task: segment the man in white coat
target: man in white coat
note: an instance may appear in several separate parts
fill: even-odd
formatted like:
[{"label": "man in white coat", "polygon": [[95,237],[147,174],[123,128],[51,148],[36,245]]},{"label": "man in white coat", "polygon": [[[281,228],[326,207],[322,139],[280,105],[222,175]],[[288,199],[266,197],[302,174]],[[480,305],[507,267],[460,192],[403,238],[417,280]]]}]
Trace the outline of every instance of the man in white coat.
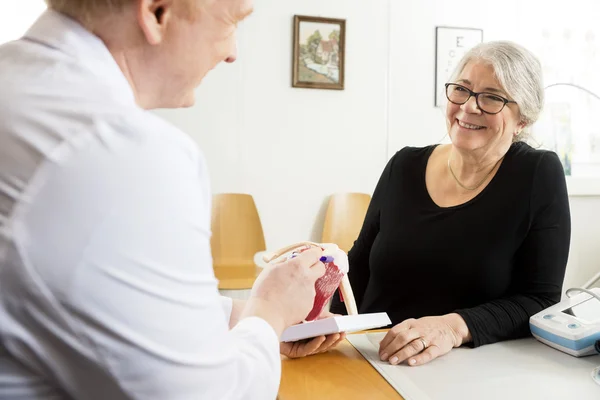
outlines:
[{"label": "man in white coat", "polygon": [[[194,101],[194,91],[206,73],[220,62],[236,60],[235,35],[237,24],[253,10],[251,0],[47,0],[49,8],[20,40],[0,46],[0,399],[256,399],[275,399],[281,372],[279,337],[283,330],[308,314],[314,299],[314,283],[324,272],[319,250],[308,251],[288,262],[264,270],[246,303],[219,297],[210,251],[210,193],[205,159],[187,136],[151,113],[147,109],[190,106]],[[337,335],[281,348],[284,354],[297,357],[325,350],[341,338]]]}]

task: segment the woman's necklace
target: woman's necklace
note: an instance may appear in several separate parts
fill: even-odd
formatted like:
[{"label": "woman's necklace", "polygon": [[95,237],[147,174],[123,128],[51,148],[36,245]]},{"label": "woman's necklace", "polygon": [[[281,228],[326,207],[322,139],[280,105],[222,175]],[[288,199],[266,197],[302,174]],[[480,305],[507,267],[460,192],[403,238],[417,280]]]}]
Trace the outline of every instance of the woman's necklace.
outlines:
[{"label": "woman's necklace", "polygon": [[448,167],[448,168],[452,176],[459,186],[466,190],[472,191],[477,189],[478,188],[484,183],[494,170],[498,164],[503,158],[502,156],[496,163],[495,163],[493,167],[485,176],[481,181],[474,186],[469,187],[462,184],[457,177],[452,169],[450,162],[450,156],[447,163]]}]

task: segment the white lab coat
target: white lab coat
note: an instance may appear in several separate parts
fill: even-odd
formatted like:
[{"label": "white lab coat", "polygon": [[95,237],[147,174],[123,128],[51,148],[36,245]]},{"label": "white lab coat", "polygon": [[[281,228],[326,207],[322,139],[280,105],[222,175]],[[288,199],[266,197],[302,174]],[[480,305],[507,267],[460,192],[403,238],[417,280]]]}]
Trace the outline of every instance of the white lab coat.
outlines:
[{"label": "white lab coat", "polygon": [[219,296],[210,253],[210,196],[208,174],[203,157],[188,137],[158,117],[136,106],[132,89],[102,41],[73,20],[53,11],[46,11],[22,39],[0,47],[0,399],[210,399],[275,399],[281,375],[278,336],[264,320],[254,317],[242,320],[232,331],[227,328],[232,303]]}]

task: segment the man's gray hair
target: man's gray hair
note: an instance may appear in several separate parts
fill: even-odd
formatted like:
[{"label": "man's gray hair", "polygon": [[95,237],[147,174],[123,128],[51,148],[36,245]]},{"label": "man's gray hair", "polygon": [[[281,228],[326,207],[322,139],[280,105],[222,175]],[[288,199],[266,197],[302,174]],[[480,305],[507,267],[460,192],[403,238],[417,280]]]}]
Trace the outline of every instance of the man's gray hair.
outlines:
[{"label": "man's gray hair", "polygon": [[544,90],[541,64],[536,56],[531,52],[518,44],[508,41],[492,41],[477,45],[468,51],[462,58],[451,77],[451,82],[455,82],[469,62],[482,62],[491,66],[501,86],[513,100],[517,102],[520,111],[521,121],[525,123],[526,127],[523,131],[515,140],[526,140],[529,133],[529,127],[538,120],[544,104]]},{"label": "man's gray hair", "polygon": [[[70,16],[86,24],[90,22],[95,17],[101,16],[116,12],[120,12],[127,6],[132,4],[135,0],[45,0],[49,8]],[[207,0],[178,0],[191,5],[194,1],[199,4],[204,4]]]},{"label": "man's gray hair", "polygon": [[97,10],[113,10],[117,11],[121,9],[126,5],[130,4],[135,0],[45,0],[49,8],[51,8],[57,11],[69,14],[88,13],[92,13]]}]

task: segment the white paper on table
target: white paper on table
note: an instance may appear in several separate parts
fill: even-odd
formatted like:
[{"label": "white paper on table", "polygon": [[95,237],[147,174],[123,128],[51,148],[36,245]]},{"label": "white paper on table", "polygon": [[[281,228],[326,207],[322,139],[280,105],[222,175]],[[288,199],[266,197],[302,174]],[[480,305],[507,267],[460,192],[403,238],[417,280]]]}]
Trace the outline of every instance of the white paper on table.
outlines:
[{"label": "white paper on table", "polygon": [[386,333],[368,333],[362,334],[348,335],[348,340],[399,393],[407,400],[526,400],[545,399],[600,400],[600,386],[594,382],[591,375],[594,368],[600,364],[600,356],[596,355],[582,358],[577,358],[561,352],[539,342],[532,338],[502,342],[473,349],[467,348],[459,348],[427,364],[411,368],[404,363],[394,366],[380,360],[378,355],[379,343]]}]

